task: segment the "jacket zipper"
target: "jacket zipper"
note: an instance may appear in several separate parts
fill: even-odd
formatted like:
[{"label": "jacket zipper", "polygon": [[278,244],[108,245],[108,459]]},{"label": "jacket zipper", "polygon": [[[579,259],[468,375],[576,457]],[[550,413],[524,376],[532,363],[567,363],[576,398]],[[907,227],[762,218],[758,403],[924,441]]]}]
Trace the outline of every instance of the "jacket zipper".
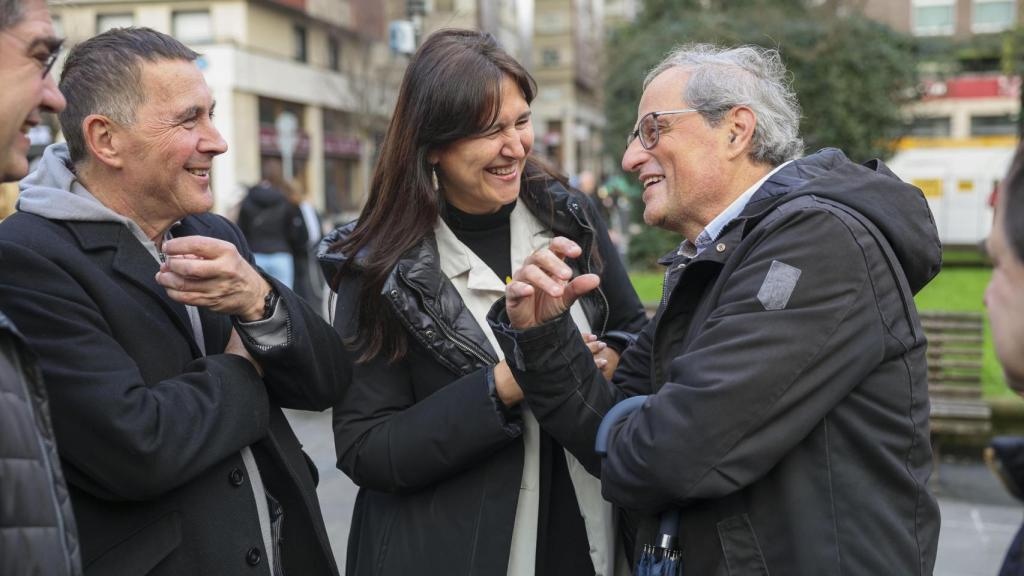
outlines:
[{"label": "jacket zipper", "polygon": [[448,329],[447,325],[439,319],[437,315],[425,304],[425,296],[422,291],[409,282],[403,271],[399,270],[399,276],[403,281],[408,286],[419,295],[421,300],[424,304],[423,309],[434,322],[437,327],[444,336],[462,350],[488,365],[492,365],[498,362],[496,358],[488,358],[489,355],[485,352],[475,348],[467,342],[462,341],[455,333]]}]

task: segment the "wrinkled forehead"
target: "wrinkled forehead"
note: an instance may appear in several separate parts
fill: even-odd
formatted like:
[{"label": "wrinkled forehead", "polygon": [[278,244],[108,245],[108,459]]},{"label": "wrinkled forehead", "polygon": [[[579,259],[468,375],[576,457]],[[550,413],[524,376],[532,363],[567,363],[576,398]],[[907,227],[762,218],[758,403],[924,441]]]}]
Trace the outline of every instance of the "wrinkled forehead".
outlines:
[{"label": "wrinkled forehead", "polygon": [[689,76],[688,72],[680,68],[671,68],[657,75],[645,88],[638,107],[638,119],[649,112],[680,108],[686,106],[683,96]]},{"label": "wrinkled forehead", "polygon": [[13,34],[22,40],[29,43],[54,37],[54,30],[48,7],[44,0],[24,0],[22,15],[17,23],[4,30]]},{"label": "wrinkled forehead", "polygon": [[182,59],[161,59],[154,61],[142,61],[140,68],[145,103],[161,106],[199,106],[211,104],[213,99],[211,91],[202,72],[195,62]]}]

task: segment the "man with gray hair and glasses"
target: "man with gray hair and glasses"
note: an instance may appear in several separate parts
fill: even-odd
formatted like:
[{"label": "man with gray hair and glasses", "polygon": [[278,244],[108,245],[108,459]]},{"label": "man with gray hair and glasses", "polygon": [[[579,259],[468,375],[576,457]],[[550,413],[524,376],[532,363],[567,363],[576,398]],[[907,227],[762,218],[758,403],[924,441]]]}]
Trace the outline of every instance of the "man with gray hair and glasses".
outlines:
[{"label": "man with gray hair and glasses", "polygon": [[[13,324],[4,313],[0,312],[0,574],[80,575],[81,571],[79,547],[72,507],[58,457],[48,406],[47,392],[34,356]],[[0,0],[0,130],[0,182],[16,181],[28,173],[29,130],[41,122],[41,112],[60,112],[66,104],[49,72],[61,46],[44,0]]]},{"label": "man with gray hair and glasses", "polygon": [[330,325],[291,291],[255,268],[240,230],[224,218],[211,214],[210,169],[227,146],[213,122],[214,101],[192,50],[171,37],[144,27],[111,30],[77,45],[68,55],[59,84],[69,103],[59,116],[68,143],[48,146],[37,169],[22,181],[18,211],[0,224],[0,306],[16,322],[37,355],[50,397],[53,424],[80,535],[82,564],[88,575],[337,575],[337,570],[316,497],[317,470],[303,453],[281,407],[323,410],[341,398],[349,375],[341,341]]},{"label": "man with gray hair and glasses", "polygon": [[[753,47],[725,48],[691,44],[672,53],[649,73],[622,167],[643,183],[644,221],[680,234],[682,244],[660,262],[667,266],[662,304],[636,343],[625,352],[610,383],[595,368],[565,312],[574,299],[597,285],[593,274],[572,278],[562,258],[579,256],[580,248],[562,237],[527,259],[491,312],[492,325],[529,404],[543,427],[602,480],[603,495],[639,518],[638,544],[665,544],[681,554],[685,574],[720,575],[932,574],[937,544],[940,511],[926,487],[932,467],[924,337],[912,296],[940,270],[940,242],[924,196],[875,160],[859,166],[833,148],[800,158],[799,107],[778,52]],[[626,396],[647,395],[640,408],[611,428],[605,460],[594,451],[596,429],[608,410]],[[655,513],[679,508],[677,541],[655,541]]]}]

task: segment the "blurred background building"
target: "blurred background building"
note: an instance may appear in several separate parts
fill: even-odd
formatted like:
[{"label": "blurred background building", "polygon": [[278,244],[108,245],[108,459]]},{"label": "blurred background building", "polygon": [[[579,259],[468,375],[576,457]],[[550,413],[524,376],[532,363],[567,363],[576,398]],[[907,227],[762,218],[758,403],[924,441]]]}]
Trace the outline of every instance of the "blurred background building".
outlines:
[{"label": "blurred background building", "polygon": [[1018,0],[855,0],[849,4],[863,10],[866,15],[916,38],[921,76],[920,99],[907,107],[904,134],[896,143],[896,154],[888,164],[898,174],[921,188],[930,202],[943,242],[950,244],[974,244],[986,238],[992,225],[991,204],[992,194],[1008,168],[1018,139],[1021,103],[1019,65],[1021,45],[1017,31],[1023,21]]},{"label": "blurred background building", "polygon": [[229,151],[215,162],[212,184],[218,212],[230,212],[244,194],[245,188],[260,181],[270,158],[285,159],[285,176],[310,196],[321,210],[331,214],[353,213],[362,203],[379,140],[391,109],[393,82],[402,74],[386,46],[387,14],[383,5],[372,0],[218,0],[147,2],[121,2],[68,0],[52,7],[58,31],[72,45],[113,27],[147,26],[172,35],[204,55],[199,62],[217,102],[215,122],[229,144]]},{"label": "blurred background building", "polygon": [[[70,46],[113,27],[147,26],[174,36],[203,55],[199,63],[218,103],[215,122],[229,144],[229,151],[215,161],[212,184],[216,198],[216,211],[231,215],[248,188],[261,180],[271,159],[283,160],[284,179],[293,181],[332,223],[355,217],[366,195],[378,149],[394,104],[395,94],[409,56],[428,34],[443,27],[466,27],[487,30],[535,74],[541,88],[534,106],[536,151],[571,176],[585,169],[600,174],[602,165],[601,129],[604,124],[601,69],[605,13],[614,24],[628,22],[638,11],[637,0],[249,0],[165,0],[161,1],[67,0],[52,5],[56,28]],[[36,155],[59,135],[57,123],[52,118],[33,135]],[[8,193],[3,200],[11,204],[13,195]]]}]

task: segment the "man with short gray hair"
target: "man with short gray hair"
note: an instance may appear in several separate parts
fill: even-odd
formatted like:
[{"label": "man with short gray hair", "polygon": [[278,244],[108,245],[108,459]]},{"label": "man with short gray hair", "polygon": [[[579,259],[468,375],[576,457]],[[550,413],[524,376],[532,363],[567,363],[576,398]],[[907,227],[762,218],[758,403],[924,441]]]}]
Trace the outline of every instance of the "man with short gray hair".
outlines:
[{"label": "man with short gray hair", "polygon": [[[81,571],[80,553],[72,506],[60,464],[48,407],[48,396],[36,359],[13,324],[4,313],[0,311],[0,574],[80,575]],[[64,100],[48,70],[58,54],[61,41],[57,38],[44,0],[0,0],[0,117],[0,182],[16,181],[28,172],[29,130],[41,122],[40,111],[57,112],[64,108]]]},{"label": "man with short gray hair", "polygon": [[22,181],[18,212],[0,224],[0,306],[15,320],[38,356],[49,393],[54,427],[81,538],[82,561],[86,574],[215,575],[337,575],[337,570],[315,494],[317,472],[303,452],[280,408],[322,410],[338,402],[349,378],[340,336],[295,294],[255,268],[241,232],[227,220],[211,213],[210,168],[228,146],[213,123],[214,99],[196,62],[197,54],[171,37],[146,28],[113,29],[77,45],[66,59],[60,85],[71,97],[60,118],[68,143],[48,146],[37,169]]},{"label": "man with short gray hair", "polygon": [[[748,46],[730,49],[691,44],[669,55],[647,78],[622,168],[637,175],[643,187],[644,222],[681,234],[682,244],[660,262],[667,266],[662,304],[636,343],[625,352],[610,384],[595,370],[565,312],[578,296],[596,287],[593,274],[572,278],[563,258],[579,256],[581,248],[563,237],[529,257],[506,288],[506,300],[492,308],[490,320],[515,376],[541,426],[601,478],[604,496],[640,517],[638,545],[662,545],[681,554],[684,574],[824,574],[932,574],[937,544],[940,512],[926,485],[932,468],[924,336],[912,296],[939,271],[941,245],[924,196],[875,160],[859,166],[833,148],[800,158],[799,109],[778,52]],[[648,394],[640,409],[610,429],[605,460],[595,455],[594,440],[601,418],[623,397]],[[656,541],[654,514],[679,507],[678,545],[669,537]]]}]

